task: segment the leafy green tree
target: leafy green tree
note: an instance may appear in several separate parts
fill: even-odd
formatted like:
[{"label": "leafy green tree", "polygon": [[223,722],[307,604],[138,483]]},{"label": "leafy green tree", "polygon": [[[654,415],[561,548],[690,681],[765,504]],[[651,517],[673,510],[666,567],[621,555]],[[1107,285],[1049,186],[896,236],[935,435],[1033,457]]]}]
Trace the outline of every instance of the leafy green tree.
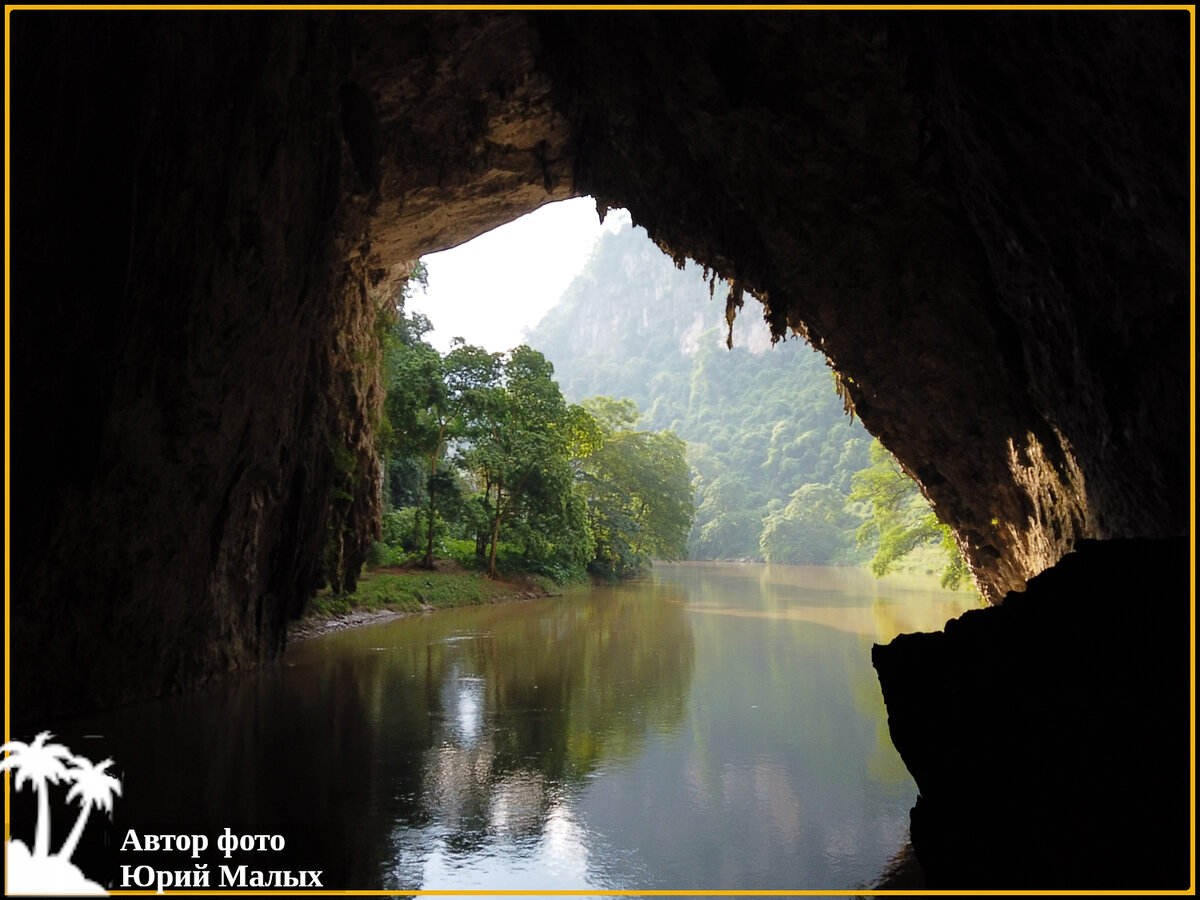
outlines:
[{"label": "leafy green tree", "polygon": [[406,473],[419,473],[419,479],[410,477],[407,491],[393,495],[393,501],[404,499],[404,505],[423,506],[421,513],[412,517],[413,545],[418,543],[418,530],[423,530],[423,566],[433,568],[435,531],[441,505],[457,503],[457,479],[443,465],[448,448],[466,434],[469,416],[480,407],[479,395],[492,387],[499,373],[499,360],[481,349],[457,343],[445,357],[423,339],[432,326],[424,315],[406,315],[402,303],[398,308],[398,319],[390,334],[385,357],[386,415],[392,436],[388,467]]},{"label": "leafy green tree", "polygon": [[607,396],[595,396],[583,401],[582,406],[592,417],[603,434],[608,435],[621,431],[629,431],[641,420],[642,416],[635,402],[627,398],[617,399]]},{"label": "leafy green tree", "polygon": [[598,421],[588,409],[578,404],[571,404],[568,408],[567,418],[568,438],[568,449],[574,471],[578,474],[582,467],[583,462],[602,446],[604,439],[604,433]]},{"label": "leafy green tree", "polygon": [[[432,551],[434,522],[436,516],[437,487],[442,483],[438,480],[438,468],[448,440],[452,435],[455,418],[446,387],[440,354],[426,342],[420,341],[398,352],[385,405],[396,436],[395,446],[406,459],[420,462],[427,502],[425,517],[427,523],[425,567],[433,567]],[[414,527],[420,526],[414,517]]]},{"label": "leafy green tree", "polygon": [[380,315],[389,322],[381,335],[385,417],[378,428],[385,465],[384,539],[375,558],[390,561],[421,548],[424,566],[433,566],[435,549],[451,535],[475,537],[477,557],[494,577],[501,545],[521,550],[517,565],[547,570],[557,578],[581,570],[589,555],[584,503],[574,494],[570,452],[585,455],[599,445],[600,435],[591,416],[579,407],[568,409],[553,378],[553,369],[541,354],[523,346],[499,355],[456,339],[444,357],[424,339],[432,327],[425,316],[407,314],[404,307],[413,283],[422,284],[420,270]]},{"label": "leafy green tree", "polygon": [[477,478],[483,507],[488,512],[487,573],[495,578],[497,550],[503,528],[507,522],[521,520],[527,548],[539,542],[533,525],[539,521],[556,529],[571,520],[568,498],[572,479],[569,457],[570,425],[567,406],[553,377],[553,368],[540,353],[522,345],[505,354],[498,369],[490,372],[501,377],[477,383],[469,393],[469,424],[464,433],[463,463]]},{"label": "leafy green tree", "polygon": [[858,537],[860,544],[879,542],[870,566],[877,578],[887,574],[900,559],[920,546],[937,545],[947,552],[947,564],[942,576],[943,587],[956,588],[970,575],[958,551],[949,527],[940,523],[912,479],[906,475],[893,455],[876,439],[870,447],[871,466],[853,475],[850,501],[864,501],[870,504],[873,513],[859,529]]},{"label": "leafy green tree", "polygon": [[692,461],[698,472],[696,496],[697,500],[696,518],[690,542],[692,556],[701,559],[736,559],[759,558],[759,535],[768,505],[750,478],[724,465],[722,452],[710,446],[707,451],[693,456]]},{"label": "leafy green tree", "polygon": [[940,580],[941,585],[947,589],[954,590],[972,584],[972,577],[969,569],[959,550],[952,531],[948,525],[939,524],[942,535],[941,547],[947,556],[948,561]]},{"label": "leafy green tree", "polygon": [[674,432],[637,432],[622,440],[633,445],[632,451],[639,463],[637,480],[632,486],[635,520],[640,530],[634,548],[637,553],[644,552],[655,558],[668,559],[685,558],[687,551],[687,540],[695,515],[691,474],[686,458],[686,445]]},{"label": "leafy green tree", "polygon": [[832,563],[846,547],[850,517],[845,508],[845,497],[831,485],[809,483],[793,492],[786,506],[777,507],[766,516],[760,538],[760,548],[764,559],[769,562],[810,565],[826,565]]},{"label": "leafy green tree", "polygon": [[385,503],[390,510],[418,504],[423,496],[426,466],[421,460],[427,455],[430,439],[426,412],[441,391],[440,354],[423,338],[432,328],[429,318],[419,313],[407,314],[405,305],[414,288],[424,284],[423,269],[418,269],[380,313],[384,325],[380,340],[382,347],[382,382],[385,393],[384,416],[378,431],[381,455],[385,462]]},{"label": "leafy green tree", "polygon": [[588,527],[593,544],[591,569],[609,577],[624,577],[644,568],[652,558],[672,559],[685,557],[695,511],[685,443],[672,432],[632,431],[641,415],[632,401],[598,397],[584,401],[584,406],[592,415],[603,440],[581,463],[580,489],[587,502]]}]

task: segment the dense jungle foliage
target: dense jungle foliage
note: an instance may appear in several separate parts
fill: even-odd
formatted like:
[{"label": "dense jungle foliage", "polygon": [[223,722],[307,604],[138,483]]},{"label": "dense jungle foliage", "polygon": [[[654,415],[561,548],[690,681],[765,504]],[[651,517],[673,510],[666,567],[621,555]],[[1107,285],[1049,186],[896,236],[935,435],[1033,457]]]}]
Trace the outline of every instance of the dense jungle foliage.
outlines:
[{"label": "dense jungle foliage", "polygon": [[650,431],[668,429],[685,441],[695,489],[696,516],[688,541],[688,554],[695,559],[745,559],[798,564],[867,564],[882,575],[919,550],[927,565],[944,566],[947,585],[958,585],[967,574],[947,529],[939,524],[918,490],[887,451],[846,413],[825,358],[798,337],[772,344],[768,330],[749,304],[733,325],[733,349],[726,348],[725,289],[691,264],[681,271],[637,228],[625,227],[600,239],[589,263],[550,312],[525,338],[551,361],[565,397],[574,403],[598,394],[627,399],[645,412],[640,423]]},{"label": "dense jungle foliage", "polygon": [[563,582],[586,572],[617,579],[643,570],[653,558],[740,559],[796,564],[869,565],[878,576],[901,567],[943,568],[943,583],[954,588],[970,578],[953,541],[894,458],[846,412],[824,357],[797,338],[772,343],[768,329],[748,308],[728,329],[723,288],[692,265],[680,270],[637,228],[626,226],[601,238],[588,264],[521,346],[496,354],[457,340],[442,354],[425,339],[432,325],[424,315],[407,313],[405,299],[425,281],[421,266],[399,294],[380,302],[380,337],[386,400],[379,447],[385,466],[383,535],[371,559],[377,566],[417,562],[431,568],[436,557],[451,557],[496,576],[501,570],[539,573]]},{"label": "dense jungle foliage", "polygon": [[[381,306],[385,416],[378,431],[385,468],[383,533],[371,560],[376,566],[418,562],[432,568],[436,557],[451,557],[496,577],[501,571],[538,573],[563,582],[589,571],[608,578],[624,577],[643,569],[654,558],[682,558],[695,511],[684,443],[671,433],[636,430],[639,412],[632,403],[599,396],[583,404],[566,404],[546,357],[526,345],[498,354],[456,340],[444,355],[423,338],[431,329],[427,317],[406,312],[404,292]],[[420,283],[424,273],[419,269],[410,283]]]}]

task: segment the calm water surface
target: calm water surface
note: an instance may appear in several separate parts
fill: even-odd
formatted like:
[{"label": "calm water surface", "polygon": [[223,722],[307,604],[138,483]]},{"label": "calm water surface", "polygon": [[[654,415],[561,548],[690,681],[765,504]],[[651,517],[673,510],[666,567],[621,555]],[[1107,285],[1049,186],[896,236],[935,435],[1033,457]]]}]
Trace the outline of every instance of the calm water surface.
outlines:
[{"label": "calm water surface", "polygon": [[[212,859],[210,863],[245,862],[253,867],[322,869],[325,887],[359,889],[852,889],[870,884],[903,842],[916,789],[888,739],[883,703],[869,659],[870,646],[906,631],[933,630],[974,603],[923,578],[876,580],[861,570],[692,563],[660,566],[637,584],[568,592],[564,597],[430,614],[328,635],[291,647],[280,665],[188,696],[64,725],[89,757],[113,756],[124,776],[124,796],[117,801],[112,832],[194,829],[284,834],[288,850],[274,858]],[[121,863],[163,862],[122,855]]]}]

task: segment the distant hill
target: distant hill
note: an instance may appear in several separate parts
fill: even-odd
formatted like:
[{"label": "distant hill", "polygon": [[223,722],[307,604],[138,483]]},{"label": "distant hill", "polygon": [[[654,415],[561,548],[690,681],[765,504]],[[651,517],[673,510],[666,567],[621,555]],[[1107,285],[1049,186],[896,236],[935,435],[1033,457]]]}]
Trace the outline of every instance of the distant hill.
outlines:
[{"label": "distant hill", "polygon": [[681,271],[650,241],[643,229],[627,227],[602,237],[586,267],[568,288],[559,302],[527,336],[527,342],[553,362],[556,377],[569,403],[598,395],[632,398],[645,415],[639,427],[653,430],[672,429],[687,442],[695,479],[698,514],[688,549],[694,559],[740,558],[802,563],[861,562],[868,554],[855,547],[854,531],[861,518],[844,507],[853,473],[869,465],[869,433],[845,414],[823,357],[797,337],[774,345],[751,299],[735,323],[733,350],[725,347],[724,298],[727,288],[719,282],[712,296],[699,268],[691,264]]}]

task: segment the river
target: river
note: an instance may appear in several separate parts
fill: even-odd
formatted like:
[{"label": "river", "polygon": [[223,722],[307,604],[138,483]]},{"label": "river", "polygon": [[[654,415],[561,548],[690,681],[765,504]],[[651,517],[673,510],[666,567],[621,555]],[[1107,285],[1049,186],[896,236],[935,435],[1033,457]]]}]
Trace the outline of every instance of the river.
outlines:
[{"label": "river", "polygon": [[[280,664],[190,694],[63,724],[75,753],[112,757],[124,783],[108,831],[107,867],[210,864],[214,888],[219,865],[320,871],[326,889],[852,890],[871,884],[903,843],[916,788],[891,744],[869,647],[905,631],[934,630],[975,602],[919,576],[876,580],[863,570],[735,564],[660,564],[636,583],[569,591],[560,597],[438,612],[326,635],[291,646]],[[140,834],[208,834],[212,846],[201,856],[137,853],[127,840],[130,828]],[[234,834],[277,834],[286,849],[217,854],[215,842],[227,827]],[[64,831],[74,815],[55,820]]]}]

